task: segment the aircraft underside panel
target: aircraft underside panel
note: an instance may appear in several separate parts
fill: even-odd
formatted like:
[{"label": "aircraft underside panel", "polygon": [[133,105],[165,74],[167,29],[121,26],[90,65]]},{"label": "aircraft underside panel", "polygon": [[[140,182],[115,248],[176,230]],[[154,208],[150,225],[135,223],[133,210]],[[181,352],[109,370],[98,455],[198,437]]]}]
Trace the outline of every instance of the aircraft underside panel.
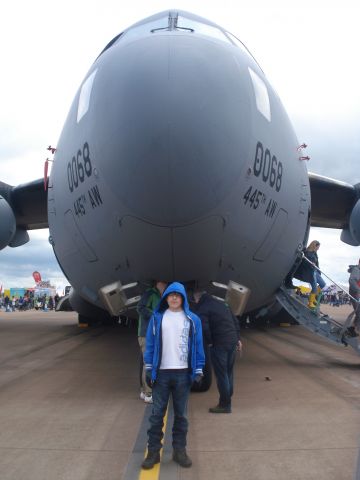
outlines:
[{"label": "aircraft underside panel", "polygon": [[[165,227],[160,227],[131,216],[126,216],[121,219],[120,225],[122,250],[126,257],[126,261],[134,277],[140,279],[144,271],[147,271],[144,278],[163,279],[171,277],[172,267],[171,236],[171,230]],[[161,262],[157,261],[161,257]]]},{"label": "aircraft underside panel", "polygon": [[179,278],[187,280],[191,280],[199,278],[199,271],[202,276],[201,280],[212,278],[216,278],[221,259],[224,222],[220,216],[211,216],[201,221],[182,227],[173,228],[174,264],[174,278]]},{"label": "aircraft underside panel", "polygon": [[[122,240],[122,248],[126,255],[127,261],[135,278],[139,280],[150,278],[155,278],[170,281],[175,278],[184,282],[198,279],[199,271],[204,279],[215,278],[220,264],[224,223],[220,216],[212,216],[189,225],[171,228],[154,225],[131,216],[126,216],[121,220]],[[157,260],[161,258],[161,263]]]}]

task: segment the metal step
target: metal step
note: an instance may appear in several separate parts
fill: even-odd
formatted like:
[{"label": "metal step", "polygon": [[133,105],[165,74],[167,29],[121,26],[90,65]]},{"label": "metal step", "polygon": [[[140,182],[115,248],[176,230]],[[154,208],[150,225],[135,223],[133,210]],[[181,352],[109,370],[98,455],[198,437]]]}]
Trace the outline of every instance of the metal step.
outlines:
[{"label": "metal step", "polygon": [[360,351],[359,336],[353,337],[349,328],[352,323],[354,312],[351,313],[343,324],[328,316],[320,312],[320,309],[312,310],[304,303],[303,299],[294,293],[294,290],[289,290],[282,286],[276,294],[276,298],[289,314],[299,323],[312,332],[334,343],[345,345],[350,345],[360,356]]}]

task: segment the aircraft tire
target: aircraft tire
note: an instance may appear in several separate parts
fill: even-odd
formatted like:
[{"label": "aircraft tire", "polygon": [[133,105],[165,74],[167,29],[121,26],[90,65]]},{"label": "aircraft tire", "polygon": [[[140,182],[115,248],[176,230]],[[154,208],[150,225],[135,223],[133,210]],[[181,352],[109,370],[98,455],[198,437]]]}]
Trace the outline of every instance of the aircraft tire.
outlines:
[{"label": "aircraft tire", "polygon": [[96,323],[93,319],[80,314],[78,314],[78,325],[82,327],[86,326],[87,327],[91,327],[95,325]]}]

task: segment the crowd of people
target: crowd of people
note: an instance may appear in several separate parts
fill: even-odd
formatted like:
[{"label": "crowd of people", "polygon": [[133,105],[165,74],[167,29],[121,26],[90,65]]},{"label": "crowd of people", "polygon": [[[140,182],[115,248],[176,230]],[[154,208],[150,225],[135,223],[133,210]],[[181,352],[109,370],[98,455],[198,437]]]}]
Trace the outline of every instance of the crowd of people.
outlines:
[{"label": "crowd of people", "polygon": [[[339,307],[343,305],[351,304],[351,300],[349,296],[346,292],[340,290],[331,289],[327,290],[323,290],[321,298],[318,299],[321,304],[327,304],[332,306]],[[295,293],[300,296],[307,299],[309,298],[309,292],[302,290],[299,285],[298,287],[295,287]]]},{"label": "crowd of people", "polygon": [[350,298],[345,292],[341,291],[330,291],[332,290],[323,292],[323,295],[321,299],[321,303],[339,307],[343,305],[349,304],[351,303]]},{"label": "crowd of people", "polygon": [[34,309],[39,310],[55,310],[56,306],[60,299],[59,295],[57,294],[54,296],[41,296],[35,297],[32,295],[27,295],[16,297],[9,297],[8,295],[0,296],[0,309],[3,309],[8,312],[15,311],[22,311]]}]

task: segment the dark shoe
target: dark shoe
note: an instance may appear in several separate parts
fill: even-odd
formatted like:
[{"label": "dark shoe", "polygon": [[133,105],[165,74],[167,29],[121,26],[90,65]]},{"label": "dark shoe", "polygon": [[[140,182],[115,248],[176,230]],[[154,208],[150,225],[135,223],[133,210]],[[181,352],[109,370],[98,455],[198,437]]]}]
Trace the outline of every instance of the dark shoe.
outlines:
[{"label": "dark shoe", "polygon": [[154,467],[154,465],[160,462],[160,452],[158,451],[148,451],[147,456],[142,463],[142,468],[145,469],[150,469]]},{"label": "dark shoe", "polygon": [[187,454],[185,449],[183,450],[179,450],[175,449],[173,452],[173,460],[177,463],[182,467],[187,468],[191,467],[192,463],[191,459],[190,458]]},{"label": "dark shoe", "polygon": [[359,335],[354,326],[350,326],[349,328],[348,326],[347,332],[349,337],[355,337],[359,336]]},{"label": "dark shoe", "polygon": [[231,407],[222,407],[219,405],[217,405],[217,406],[209,408],[209,412],[212,413],[231,413]]}]

